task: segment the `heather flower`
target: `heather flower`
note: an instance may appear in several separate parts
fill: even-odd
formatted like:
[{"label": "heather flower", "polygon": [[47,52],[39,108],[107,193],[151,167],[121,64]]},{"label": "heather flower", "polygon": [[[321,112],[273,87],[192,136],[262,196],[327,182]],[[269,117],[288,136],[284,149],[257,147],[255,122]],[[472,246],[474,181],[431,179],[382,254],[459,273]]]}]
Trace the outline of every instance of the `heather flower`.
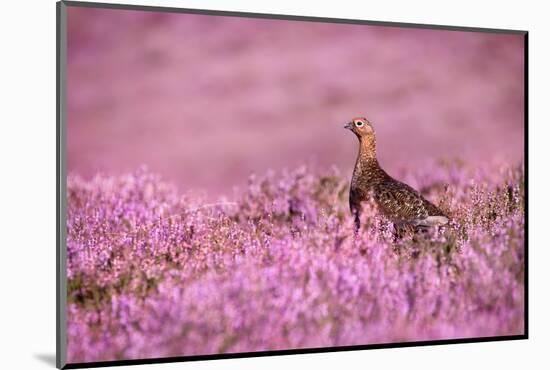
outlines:
[{"label": "heather flower", "polygon": [[404,169],[400,177],[411,183],[453,217],[449,226],[421,235],[394,240],[391,224],[367,207],[363,215],[365,226],[355,238],[347,201],[348,182],[336,169],[322,170],[307,167],[250,177],[247,187],[236,192],[235,198],[211,204],[191,194],[178,194],[177,189],[145,169],[118,177],[97,176],[87,182],[77,176],[68,177],[67,242],[68,316],[68,362],[94,361],[395,342],[519,334],[524,333],[524,284],[525,218],[523,166],[491,166],[472,168],[460,163],[432,163],[412,173]]}]

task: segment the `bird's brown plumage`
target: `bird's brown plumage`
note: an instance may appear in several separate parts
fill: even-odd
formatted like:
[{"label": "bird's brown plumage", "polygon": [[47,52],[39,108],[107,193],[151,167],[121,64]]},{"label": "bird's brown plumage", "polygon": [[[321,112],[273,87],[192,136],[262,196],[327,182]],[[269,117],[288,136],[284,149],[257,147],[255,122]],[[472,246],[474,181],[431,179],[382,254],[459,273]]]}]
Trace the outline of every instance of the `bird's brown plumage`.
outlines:
[{"label": "bird's brown plumage", "polygon": [[418,192],[408,185],[397,180],[388,175],[379,165],[376,155],[376,140],[373,127],[367,119],[362,117],[356,117],[344,127],[351,130],[359,139],[359,150],[350,186],[350,195],[349,200],[351,213],[354,215],[356,230],[360,228],[361,203],[372,199],[380,212],[397,225],[426,226],[440,225],[448,222],[448,217],[437,207],[426,199]]}]

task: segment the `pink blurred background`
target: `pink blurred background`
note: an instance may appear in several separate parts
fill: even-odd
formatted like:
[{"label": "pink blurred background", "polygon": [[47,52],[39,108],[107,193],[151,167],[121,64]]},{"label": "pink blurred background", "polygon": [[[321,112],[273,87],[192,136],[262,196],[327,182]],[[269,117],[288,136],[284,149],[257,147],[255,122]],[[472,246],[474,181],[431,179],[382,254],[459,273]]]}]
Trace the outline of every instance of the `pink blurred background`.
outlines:
[{"label": "pink blurred background", "polygon": [[523,36],[513,35],[322,23],[121,10],[108,10],[68,7],[68,171],[89,178],[96,173],[115,174],[132,171],[144,164],[167,180],[175,182],[181,190],[202,189],[210,196],[230,194],[234,185],[244,185],[249,174],[294,167],[313,162],[323,166],[337,165],[344,174],[351,174],[357,150],[357,139],[342,127],[351,117],[364,115],[374,123],[377,132],[379,161],[391,174],[404,166],[414,167],[433,160],[458,158],[474,163],[496,160],[519,162],[523,159],[524,102]]}]

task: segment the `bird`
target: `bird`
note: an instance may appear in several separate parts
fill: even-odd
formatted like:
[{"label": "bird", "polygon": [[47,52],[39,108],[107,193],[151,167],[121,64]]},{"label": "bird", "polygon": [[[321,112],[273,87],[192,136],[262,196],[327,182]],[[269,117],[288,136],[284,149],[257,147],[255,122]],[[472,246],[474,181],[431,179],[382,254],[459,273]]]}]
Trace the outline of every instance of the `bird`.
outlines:
[{"label": "bird", "polygon": [[350,184],[349,201],[350,210],[354,219],[355,232],[358,233],[361,226],[361,218],[362,204],[366,201],[373,201],[379,212],[393,223],[396,234],[403,230],[425,230],[431,227],[445,225],[451,220],[443,211],[426,199],[417,191],[409,185],[395,179],[389,175],[380,167],[377,157],[375,132],[372,123],[364,117],[355,117],[343,126],[355,134],[359,141],[359,149]]}]

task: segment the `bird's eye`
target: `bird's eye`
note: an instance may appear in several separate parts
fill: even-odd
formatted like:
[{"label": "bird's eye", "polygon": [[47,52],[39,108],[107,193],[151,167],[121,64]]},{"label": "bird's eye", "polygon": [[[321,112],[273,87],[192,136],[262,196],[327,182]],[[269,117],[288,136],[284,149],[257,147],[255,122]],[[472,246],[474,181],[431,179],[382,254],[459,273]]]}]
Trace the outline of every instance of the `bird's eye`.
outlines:
[{"label": "bird's eye", "polygon": [[365,124],[364,123],[363,121],[357,121],[356,120],[355,125],[360,128],[361,127]]}]

